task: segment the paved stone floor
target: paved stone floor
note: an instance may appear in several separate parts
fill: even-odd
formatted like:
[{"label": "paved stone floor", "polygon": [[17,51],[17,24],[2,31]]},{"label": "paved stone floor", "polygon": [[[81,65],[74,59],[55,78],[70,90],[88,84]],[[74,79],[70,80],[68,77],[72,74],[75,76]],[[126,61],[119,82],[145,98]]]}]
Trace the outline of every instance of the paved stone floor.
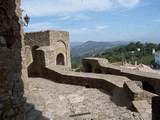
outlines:
[{"label": "paved stone floor", "polygon": [[141,120],[137,118],[138,114],[130,111],[124,107],[120,107],[115,104],[110,100],[110,96],[96,89],[91,89],[79,86],[61,84],[53,82],[50,81],[45,79],[39,78],[30,78],[29,83],[30,81],[30,85],[29,87],[30,91],[27,95],[28,99],[28,102],[34,104],[36,109],[43,112],[43,116],[44,116],[50,120]]}]

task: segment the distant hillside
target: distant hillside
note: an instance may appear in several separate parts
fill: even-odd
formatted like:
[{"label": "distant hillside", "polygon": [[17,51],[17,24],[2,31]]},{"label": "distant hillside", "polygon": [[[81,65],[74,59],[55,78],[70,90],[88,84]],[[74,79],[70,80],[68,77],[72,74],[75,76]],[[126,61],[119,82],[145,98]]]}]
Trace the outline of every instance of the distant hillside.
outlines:
[{"label": "distant hillside", "polygon": [[138,64],[142,63],[146,65],[150,65],[155,66],[153,50],[154,48],[157,52],[158,51],[160,50],[160,44],[150,43],[133,42],[129,43],[128,45],[117,47],[112,48],[107,50],[102,53],[95,55],[98,57],[100,57],[105,58],[109,60],[109,62],[115,63],[116,62],[126,61],[131,63],[134,64],[136,60]]},{"label": "distant hillside", "polygon": [[80,57],[85,56],[93,56],[97,54],[98,53],[104,52],[104,50],[114,47],[122,45],[125,45],[129,43],[127,42],[119,42],[121,41],[113,42],[100,42],[92,41],[88,41],[84,43],[83,44],[74,46],[75,45],[70,45],[72,46],[71,49],[71,54],[73,57],[77,57],[80,56],[78,57],[82,56]]},{"label": "distant hillside", "polygon": [[[100,54],[107,50],[108,49],[110,49],[114,47],[125,45],[126,45],[130,42],[123,42],[119,41],[113,42],[101,42],[89,41],[81,44],[79,43],[75,44],[77,43],[72,44],[71,42],[71,51],[72,61],[72,65],[75,69],[78,65],[79,66],[80,62],[80,58],[81,59],[85,57],[92,56],[96,56],[94,55]],[[78,45],[79,44],[81,45]]]},{"label": "distant hillside", "polygon": [[72,42],[70,43],[71,47],[72,48],[78,46],[84,43],[82,42]]}]

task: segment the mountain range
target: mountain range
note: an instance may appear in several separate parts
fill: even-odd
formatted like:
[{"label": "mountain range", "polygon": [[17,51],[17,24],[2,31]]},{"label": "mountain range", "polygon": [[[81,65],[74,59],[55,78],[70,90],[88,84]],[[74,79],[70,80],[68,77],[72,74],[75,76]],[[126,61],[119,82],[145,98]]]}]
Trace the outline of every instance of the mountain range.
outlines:
[{"label": "mountain range", "polygon": [[119,46],[126,45],[130,42],[126,41],[122,41],[108,42],[104,42],[90,41],[86,41],[88,42],[80,43],[82,42],[77,42],[71,43],[71,53],[72,57],[78,57],[89,56],[93,56],[97,54],[98,53],[104,52],[104,50]]}]

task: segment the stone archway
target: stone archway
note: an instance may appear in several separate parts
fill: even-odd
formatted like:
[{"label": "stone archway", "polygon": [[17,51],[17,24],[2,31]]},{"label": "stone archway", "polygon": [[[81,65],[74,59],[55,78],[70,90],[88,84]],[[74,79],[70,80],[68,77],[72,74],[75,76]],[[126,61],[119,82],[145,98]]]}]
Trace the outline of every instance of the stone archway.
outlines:
[{"label": "stone archway", "polygon": [[56,61],[56,65],[65,65],[65,58],[63,54],[61,53],[60,52],[57,56]]},{"label": "stone archway", "polygon": [[65,43],[61,41],[58,41],[55,46],[55,49],[54,47],[56,57],[55,58],[55,64],[58,65],[65,65],[66,67],[67,63],[67,51]]}]

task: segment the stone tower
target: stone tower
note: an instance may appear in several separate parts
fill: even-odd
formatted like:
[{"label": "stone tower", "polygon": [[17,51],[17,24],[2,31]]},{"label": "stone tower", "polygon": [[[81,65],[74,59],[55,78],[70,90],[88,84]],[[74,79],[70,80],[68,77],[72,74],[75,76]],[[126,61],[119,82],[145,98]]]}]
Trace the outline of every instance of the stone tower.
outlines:
[{"label": "stone tower", "polygon": [[26,33],[25,36],[25,45],[29,45],[32,48],[36,46],[38,49],[43,51],[44,53],[45,61],[45,65],[51,67],[53,67],[57,65],[64,66],[68,68],[71,68],[70,53],[69,35],[69,33],[64,31],[58,31],[51,30],[47,31],[39,32]]}]

